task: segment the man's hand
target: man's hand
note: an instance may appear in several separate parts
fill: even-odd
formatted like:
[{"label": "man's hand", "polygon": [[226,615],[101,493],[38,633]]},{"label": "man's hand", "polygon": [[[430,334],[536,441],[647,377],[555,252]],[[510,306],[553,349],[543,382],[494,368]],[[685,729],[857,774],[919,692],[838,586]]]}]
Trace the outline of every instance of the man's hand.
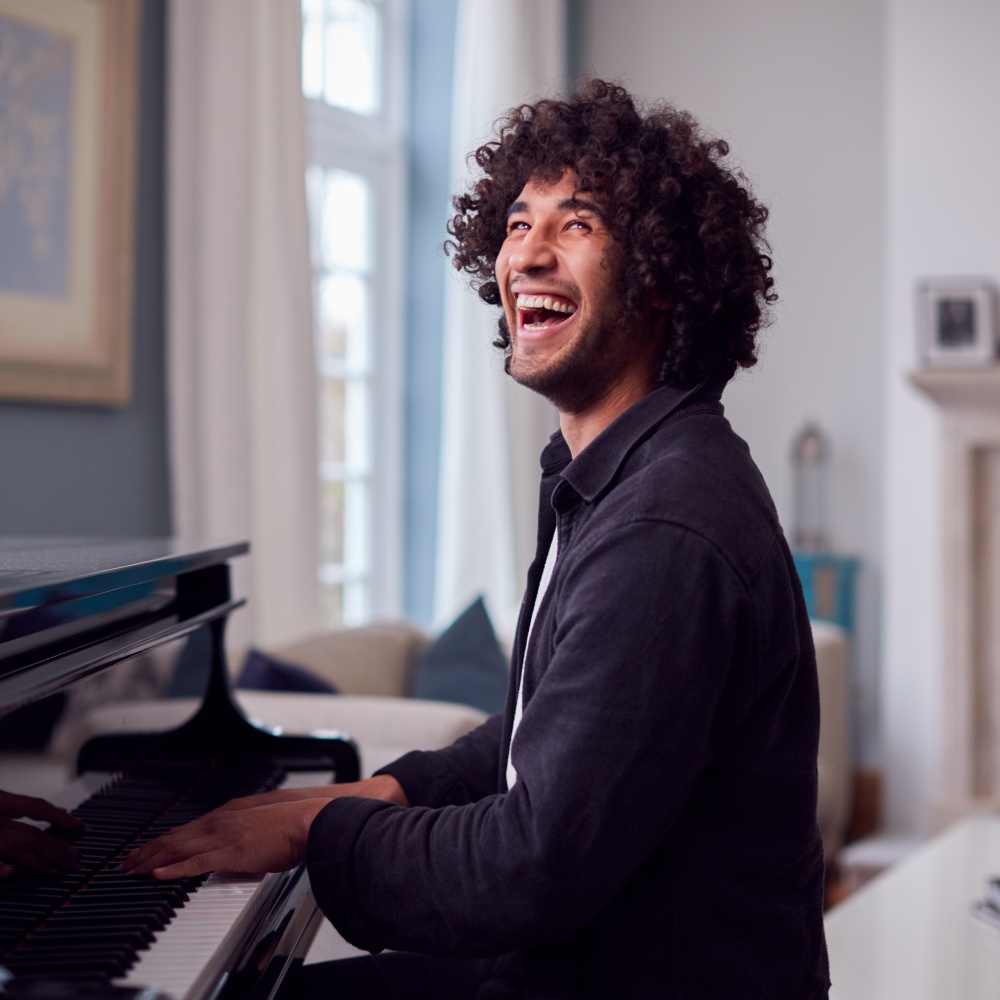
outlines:
[{"label": "man's hand", "polygon": [[10,874],[10,865],[15,865],[34,872],[52,874],[77,869],[81,853],[74,847],[29,824],[18,822],[19,817],[46,822],[52,826],[72,831],[83,831],[86,825],[68,813],[42,799],[0,791],[0,877]]},{"label": "man's hand", "polygon": [[408,806],[405,795],[397,782],[389,776],[380,776],[365,781],[312,788],[283,790],[237,799],[136,849],[129,854],[121,867],[139,873],[151,873],[156,879],[177,879],[216,870],[262,873],[287,870],[304,862],[309,829],[317,814],[334,798],[350,795],[381,799]]}]

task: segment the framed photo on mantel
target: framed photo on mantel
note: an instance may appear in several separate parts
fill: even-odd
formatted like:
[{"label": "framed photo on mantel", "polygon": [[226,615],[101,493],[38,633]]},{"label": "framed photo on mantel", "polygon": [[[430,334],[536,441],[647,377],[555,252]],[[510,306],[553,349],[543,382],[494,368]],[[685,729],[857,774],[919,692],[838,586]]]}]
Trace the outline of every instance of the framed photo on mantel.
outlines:
[{"label": "framed photo on mantel", "polygon": [[934,279],[920,285],[921,343],[925,366],[936,368],[977,368],[993,366],[997,363],[997,328],[996,287],[986,279]]},{"label": "framed photo on mantel", "polygon": [[138,90],[138,34],[141,0],[0,0],[0,398],[119,406],[130,399],[133,241],[136,117]]}]

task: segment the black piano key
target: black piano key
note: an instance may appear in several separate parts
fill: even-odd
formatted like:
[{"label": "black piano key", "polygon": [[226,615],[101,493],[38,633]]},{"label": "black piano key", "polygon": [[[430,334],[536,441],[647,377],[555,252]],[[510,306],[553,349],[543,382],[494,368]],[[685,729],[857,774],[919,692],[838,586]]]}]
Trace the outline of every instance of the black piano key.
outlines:
[{"label": "black piano key", "polygon": [[102,924],[85,928],[71,928],[65,929],[44,927],[36,931],[26,939],[26,945],[39,939],[48,942],[89,942],[118,941],[139,948],[154,939],[154,934],[150,929],[132,924],[106,924]]},{"label": "black piano key", "polygon": [[40,886],[36,887],[14,886],[4,892],[0,892],[0,909],[5,909],[8,905],[18,902],[25,902],[50,900],[56,902],[65,899],[69,893],[66,889],[58,887]]},{"label": "black piano key", "polygon": [[46,918],[45,925],[51,926],[57,923],[64,924],[76,923],[84,927],[87,920],[102,919],[122,919],[153,920],[168,919],[176,912],[176,908],[167,903],[161,902],[147,901],[140,904],[120,904],[102,902],[93,904],[84,903],[68,905]]},{"label": "black piano key", "polygon": [[26,936],[25,941],[34,939],[78,941],[86,938],[81,936],[93,929],[110,936],[114,940],[117,933],[126,936],[132,933],[151,938],[162,928],[147,926],[144,922],[132,921],[110,920],[102,921],[96,928],[93,921],[81,927],[74,925],[46,924],[31,933],[30,938]]},{"label": "black piano key", "polygon": [[45,956],[60,959],[90,955],[114,959],[125,959],[134,955],[135,949],[127,943],[120,941],[108,941],[100,943],[94,943],[86,941],[49,939],[39,936],[26,939],[14,953],[12,957],[40,960]]},{"label": "black piano key", "polygon": [[79,914],[88,911],[101,911],[109,914],[126,910],[142,913],[159,913],[165,909],[174,912],[183,907],[189,896],[160,895],[138,896],[120,900],[104,895],[95,896],[83,895],[73,900],[71,904],[52,911],[51,917]]},{"label": "black piano key", "polygon": [[90,977],[117,977],[133,964],[136,952],[144,948],[204,882],[208,875],[165,881],[123,871],[117,867],[131,849],[200,816],[235,797],[273,789],[280,784],[284,772],[268,765],[248,767],[221,762],[206,769],[190,765],[179,768],[155,768],[146,773],[126,776],[73,811],[89,828],[66,837],[81,851],[84,872],[41,877],[19,872],[0,889],[0,957],[20,977],[58,976],[80,982]]},{"label": "black piano key", "polygon": [[54,904],[44,901],[20,901],[18,902],[12,902],[8,905],[3,905],[3,916],[11,918],[24,918],[41,917],[51,909]]},{"label": "black piano key", "polygon": [[88,886],[75,896],[75,900],[101,900],[114,901],[154,899],[168,899],[172,901],[185,901],[190,894],[182,888],[171,883],[157,885],[137,885],[121,888],[106,886]]},{"label": "black piano key", "polygon": [[18,977],[25,976],[63,976],[72,975],[85,976],[102,975],[110,978],[121,976],[133,964],[128,959],[120,956],[106,956],[83,953],[61,956],[44,956],[37,958],[16,956],[8,958],[5,963],[8,969]]}]

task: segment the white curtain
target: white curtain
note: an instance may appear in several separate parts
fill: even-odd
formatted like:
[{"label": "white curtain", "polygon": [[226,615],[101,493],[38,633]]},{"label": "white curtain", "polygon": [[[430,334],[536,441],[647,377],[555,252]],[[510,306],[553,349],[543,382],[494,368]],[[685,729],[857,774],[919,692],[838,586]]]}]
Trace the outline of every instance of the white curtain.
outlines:
[{"label": "white curtain", "polygon": [[298,0],[173,0],[169,11],[168,308],[168,383],[175,534],[191,538],[251,539],[251,559],[236,561],[236,589],[250,598],[250,612],[234,615],[229,646],[286,641],[319,627],[316,395],[308,225],[304,183],[306,156],[304,114],[300,77],[301,18]]},{"label": "white curtain", "polygon": [[[504,372],[501,355],[491,344],[496,335],[499,311],[485,306],[452,271],[446,284],[441,459],[435,605],[436,622],[444,624],[477,594],[484,593],[493,621],[508,633],[535,544],[539,451],[556,425],[554,410],[543,400],[513,384]],[[507,109],[519,103],[562,92],[565,80],[565,0],[459,0],[451,146],[452,191],[464,190],[470,175],[465,156],[491,136],[493,122]]]}]

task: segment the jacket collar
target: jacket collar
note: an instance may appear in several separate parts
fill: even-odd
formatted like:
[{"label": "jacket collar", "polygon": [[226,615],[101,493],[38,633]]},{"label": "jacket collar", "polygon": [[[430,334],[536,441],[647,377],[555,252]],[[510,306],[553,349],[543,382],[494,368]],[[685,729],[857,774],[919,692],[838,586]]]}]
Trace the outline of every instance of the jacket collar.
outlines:
[{"label": "jacket collar", "polygon": [[674,412],[693,403],[718,403],[726,383],[720,379],[707,379],[692,388],[662,386],[646,396],[618,417],[573,460],[560,431],[553,434],[541,457],[543,474],[547,476],[557,473],[585,500],[592,503],[611,483],[621,467],[634,449]]}]

